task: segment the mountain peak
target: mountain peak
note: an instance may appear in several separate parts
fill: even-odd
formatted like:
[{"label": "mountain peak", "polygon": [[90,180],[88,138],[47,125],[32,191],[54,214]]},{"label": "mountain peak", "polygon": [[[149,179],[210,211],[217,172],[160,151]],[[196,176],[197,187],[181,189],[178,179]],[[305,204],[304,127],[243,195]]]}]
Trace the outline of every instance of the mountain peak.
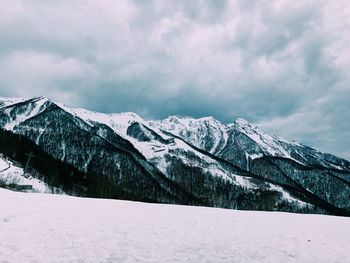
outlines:
[{"label": "mountain peak", "polygon": [[123,112],[119,113],[113,113],[109,114],[111,117],[116,116],[125,116],[127,119],[127,117],[131,119],[138,120],[140,121],[143,120],[142,117],[141,117],[137,114],[133,112]]},{"label": "mountain peak", "polygon": [[212,116],[206,116],[208,117],[204,117],[197,119],[199,120],[212,123],[213,122],[218,122],[218,120],[217,120]]},{"label": "mountain peak", "polygon": [[234,121],[234,125],[237,126],[244,127],[248,127],[252,128],[257,129],[257,127],[251,123],[246,120],[247,119],[242,118],[238,118]]},{"label": "mountain peak", "polygon": [[[311,148],[289,142],[263,132],[253,124],[241,118],[230,124],[225,124],[211,117],[198,118],[171,116],[162,121],[146,121],[133,112],[105,114],[82,109],[73,109],[44,97],[38,97],[1,108],[0,126],[4,136],[0,136],[0,150],[14,149],[23,153],[21,142],[12,135],[17,134],[31,141],[30,149],[38,146],[54,158],[70,165],[87,176],[86,183],[95,194],[106,191],[106,195],[115,197],[114,193],[136,193],[131,197],[160,201],[180,200],[179,202],[192,202],[187,196],[197,200],[202,204],[239,208],[248,208],[255,209],[260,206],[260,185],[264,191],[269,188],[270,194],[262,202],[271,209],[275,209],[277,201],[285,207],[286,201],[294,209],[299,209],[304,202],[313,204],[315,200],[331,213],[346,214],[342,202],[348,206],[349,191],[345,175],[350,173],[350,163],[335,156],[320,153]],[[304,193],[311,193],[325,202],[321,203],[312,197],[308,198]],[[100,184],[95,182],[99,177],[108,179]],[[202,193],[207,193],[210,199],[203,199]],[[256,189],[258,198],[251,196]],[[104,186],[112,182],[110,190]],[[117,191],[113,192],[113,186],[117,186]],[[294,181],[301,185],[296,188]],[[10,144],[10,137],[15,139]],[[215,195],[219,199],[211,199]],[[241,195],[246,196],[242,201]],[[232,195],[233,191],[239,195]]]}]

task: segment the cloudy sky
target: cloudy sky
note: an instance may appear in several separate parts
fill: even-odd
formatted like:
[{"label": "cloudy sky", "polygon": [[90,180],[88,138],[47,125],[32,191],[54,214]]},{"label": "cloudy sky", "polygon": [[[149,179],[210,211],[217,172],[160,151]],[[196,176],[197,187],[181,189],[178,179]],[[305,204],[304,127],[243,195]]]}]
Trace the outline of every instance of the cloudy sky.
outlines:
[{"label": "cloudy sky", "polygon": [[28,97],[42,95],[58,100],[72,107],[82,107],[103,112],[133,111],[146,118],[163,118],[169,115],[213,116],[224,122],[231,122],[238,117],[243,117],[269,132],[300,141],[323,151],[331,152],[350,159],[350,5],[348,0],[318,0],[312,1],[275,0],[207,0],[156,0],[152,1],[130,0],[74,0],[49,1],[45,0],[0,0],[0,96],[12,96]]}]

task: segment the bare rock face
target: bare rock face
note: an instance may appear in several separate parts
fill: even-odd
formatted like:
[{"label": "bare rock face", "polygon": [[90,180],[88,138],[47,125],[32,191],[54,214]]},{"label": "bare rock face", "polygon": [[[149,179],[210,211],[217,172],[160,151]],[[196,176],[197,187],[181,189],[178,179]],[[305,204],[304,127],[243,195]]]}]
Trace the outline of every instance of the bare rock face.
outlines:
[{"label": "bare rock face", "polygon": [[[7,147],[18,149],[17,139],[5,140],[11,134],[25,141],[29,145],[26,151],[36,147],[61,164],[76,170],[82,180],[74,180],[75,194],[82,195],[171,203],[191,204],[243,209],[273,210],[327,213],[341,215],[350,215],[350,162],[332,155],[321,153],[309,147],[275,136],[270,136],[245,120],[239,119],[230,124],[224,124],[211,117],[197,119],[175,116],[159,121],[146,121],[133,113],[107,114],[92,112],[82,109],[71,109],[59,103],[41,97],[27,100],[0,98],[0,126],[4,143],[8,142]],[[62,175],[61,184],[69,185],[68,179]],[[45,171],[40,172],[45,175]]]}]

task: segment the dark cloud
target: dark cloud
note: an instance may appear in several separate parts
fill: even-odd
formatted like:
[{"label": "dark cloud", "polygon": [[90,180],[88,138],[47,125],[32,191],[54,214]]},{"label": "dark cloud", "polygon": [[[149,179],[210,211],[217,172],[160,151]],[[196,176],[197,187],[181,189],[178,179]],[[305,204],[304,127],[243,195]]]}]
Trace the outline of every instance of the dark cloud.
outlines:
[{"label": "dark cloud", "polygon": [[335,153],[350,159],[350,110],[347,104],[350,98],[348,70],[350,66],[350,23],[348,14],[350,6],[345,0],[333,2],[326,0],[291,1],[219,0],[169,1],[161,0],[149,1],[133,0],[111,1],[97,1],[85,0],[50,2],[46,1],[0,0],[0,96],[28,96],[45,95],[74,107],[85,107],[93,110],[107,112],[134,111],[147,118],[163,118],[169,115],[190,115],[198,117],[211,115],[225,122],[230,122],[237,117],[243,117],[258,124],[269,132],[278,133],[290,139],[295,139],[325,151]]}]

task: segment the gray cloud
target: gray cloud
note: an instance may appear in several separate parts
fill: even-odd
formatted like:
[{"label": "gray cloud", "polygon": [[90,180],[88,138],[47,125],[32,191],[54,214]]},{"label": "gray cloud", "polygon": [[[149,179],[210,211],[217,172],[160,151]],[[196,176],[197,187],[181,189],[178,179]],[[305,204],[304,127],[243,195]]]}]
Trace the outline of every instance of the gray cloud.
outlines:
[{"label": "gray cloud", "polygon": [[46,1],[0,0],[0,96],[28,96],[45,95],[74,107],[82,107],[105,112],[134,111],[147,118],[163,118],[171,114],[188,115],[198,117],[211,115],[225,122],[231,122],[237,117],[243,117],[257,124],[269,132],[278,133],[290,139],[295,139],[324,151],[335,153],[350,159],[350,110],[348,104],[350,97],[350,80],[347,72],[350,67],[350,22],[349,18],[350,6],[345,0],[334,2],[329,0],[289,1],[222,0],[167,1],[163,0],[145,1],[136,0],[106,1],[83,0],[50,2]]}]

